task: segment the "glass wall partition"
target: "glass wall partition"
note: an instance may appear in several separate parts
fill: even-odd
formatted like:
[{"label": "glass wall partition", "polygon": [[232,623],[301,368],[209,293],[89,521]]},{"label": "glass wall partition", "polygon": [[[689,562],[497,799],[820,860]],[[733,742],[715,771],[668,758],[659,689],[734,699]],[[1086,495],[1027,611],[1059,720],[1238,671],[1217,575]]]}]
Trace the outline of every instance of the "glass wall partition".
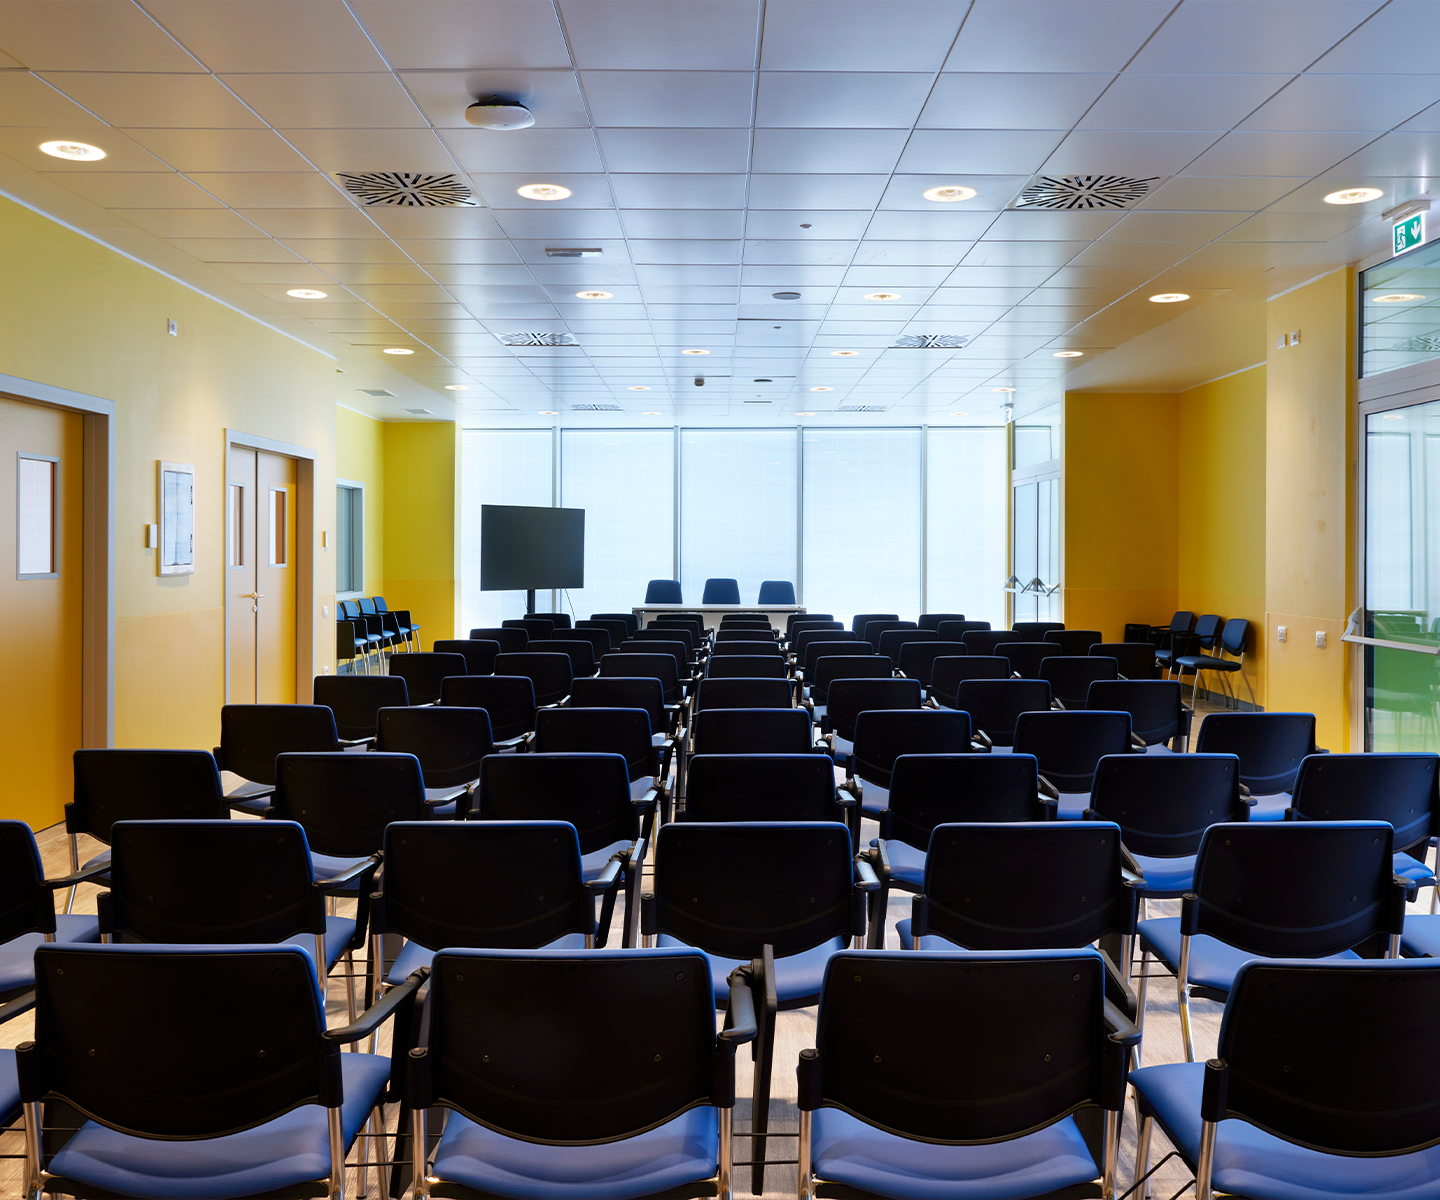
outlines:
[{"label": "glass wall partition", "polygon": [[930,429],[926,445],[926,611],[964,613],[969,619],[988,620],[997,630],[1005,625],[1005,605],[1001,583],[1006,575],[1006,449],[1004,428]]},{"label": "glass wall partition", "polygon": [[1368,377],[1440,358],[1440,240],[1435,240],[1363,272],[1361,290],[1361,376]]},{"label": "glass wall partition", "polygon": [[1013,460],[1011,506],[1012,570],[1011,592],[1013,621],[1060,621],[1060,471],[1062,451],[1062,409],[1057,403],[1020,419],[1013,424]]}]

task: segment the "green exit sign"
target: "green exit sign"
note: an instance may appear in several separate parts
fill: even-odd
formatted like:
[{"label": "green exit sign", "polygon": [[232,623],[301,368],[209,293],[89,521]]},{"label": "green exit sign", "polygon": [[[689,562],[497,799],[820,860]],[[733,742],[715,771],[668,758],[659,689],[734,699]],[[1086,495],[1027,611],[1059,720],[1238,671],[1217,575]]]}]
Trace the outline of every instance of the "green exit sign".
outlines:
[{"label": "green exit sign", "polygon": [[1399,255],[1421,244],[1424,240],[1424,213],[1416,213],[1410,216],[1395,222],[1392,228],[1393,245],[1391,254]]}]

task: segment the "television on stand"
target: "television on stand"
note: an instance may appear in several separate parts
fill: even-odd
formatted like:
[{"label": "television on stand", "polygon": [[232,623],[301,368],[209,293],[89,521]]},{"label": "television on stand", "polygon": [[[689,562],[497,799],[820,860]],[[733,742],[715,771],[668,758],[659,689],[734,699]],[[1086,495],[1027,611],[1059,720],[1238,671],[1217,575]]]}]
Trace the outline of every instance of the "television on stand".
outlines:
[{"label": "television on stand", "polygon": [[481,505],[481,591],[526,591],[526,614],[535,614],[535,590],[584,587],[584,509],[498,505]]}]

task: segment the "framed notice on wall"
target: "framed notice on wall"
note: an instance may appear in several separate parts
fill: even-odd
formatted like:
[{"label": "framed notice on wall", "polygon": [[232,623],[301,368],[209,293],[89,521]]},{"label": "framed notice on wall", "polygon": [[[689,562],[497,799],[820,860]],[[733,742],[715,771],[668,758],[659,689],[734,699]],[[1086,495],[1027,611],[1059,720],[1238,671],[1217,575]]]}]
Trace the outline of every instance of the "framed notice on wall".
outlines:
[{"label": "framed notice on wall", "polygon": [[163,576],[194,573],[194,469],[192,465],[159,461],[159,534],[158,573]]}]

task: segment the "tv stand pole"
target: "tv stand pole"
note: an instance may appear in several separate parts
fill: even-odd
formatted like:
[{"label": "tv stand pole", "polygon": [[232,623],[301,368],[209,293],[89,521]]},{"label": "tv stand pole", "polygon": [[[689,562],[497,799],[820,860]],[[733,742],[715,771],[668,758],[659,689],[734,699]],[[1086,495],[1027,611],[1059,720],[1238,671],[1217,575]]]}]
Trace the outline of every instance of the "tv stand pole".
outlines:
[{"label": "tv stand pole", "polygon": [[528,589],[526,593],[526,616],[536,614],[536,589]]}]

